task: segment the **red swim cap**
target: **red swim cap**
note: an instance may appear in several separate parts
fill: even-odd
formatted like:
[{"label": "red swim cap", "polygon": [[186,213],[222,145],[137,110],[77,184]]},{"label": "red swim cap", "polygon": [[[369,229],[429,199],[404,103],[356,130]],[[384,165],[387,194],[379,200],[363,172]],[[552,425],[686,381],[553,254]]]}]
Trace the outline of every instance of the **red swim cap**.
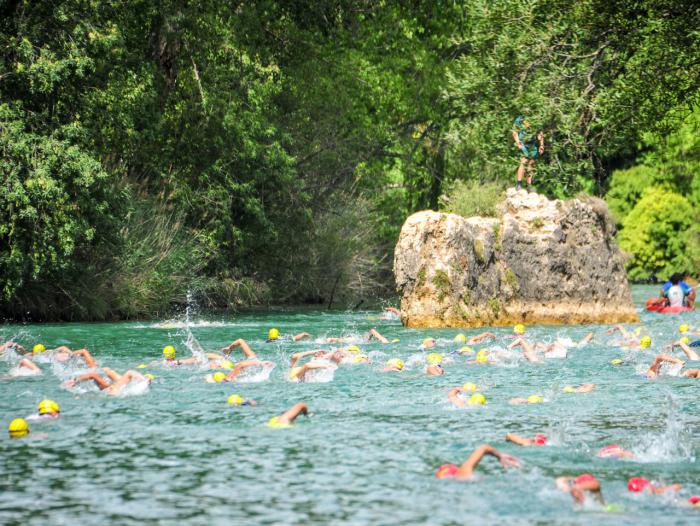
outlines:
[{"label": "red swim cap", "polygon": [[653,487],[651,483],[646,479],[642,477],[635,477],[628,480],[628,490],[632,492],[641,492],[647,487]]},{"label": "red swim cap", "polygon": [[603,447],[599,450],[598,455],[600,457],[621,456],[624,451],[622,447],[616,444],[612,444]]},{"label": "red swim cap", "polygon": [[453,477],[457,474],[458,468],[455,464],[444,464],[438,468],[435,474],[436,478],[446,478]]},{"label": "red swim cap", "polygon": [[537,445],[545,445],[547,441],[547,439],[545,435],[539,434],[537,434],[533,437],[532,442]]},{"label": "red swim cap", "polygon": [[597,479],[591,474],[581,474],[583,475],[579,475],[574,481],[574,484],[579,484],[587,482],[597,482]]},{"label": "red swim cap", "polygon": [[696,506],[699,504],[700,504],[700,496],[691,496],[688,500],[688,501],[691,505]]}]

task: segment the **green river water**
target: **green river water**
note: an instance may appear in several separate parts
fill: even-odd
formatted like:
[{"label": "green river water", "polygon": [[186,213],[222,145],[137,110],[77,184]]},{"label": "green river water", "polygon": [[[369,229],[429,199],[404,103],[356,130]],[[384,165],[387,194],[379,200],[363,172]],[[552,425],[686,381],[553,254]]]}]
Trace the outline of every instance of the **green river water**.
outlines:
[{"label": "green river water", "polygon": [[[163,345],[174,344],[180,357],[189,356],[188,333],[207,351],[214,351],[240,337],[247,340],[260,357],[278,364],[265,382],[205,384],[206,370],[193,367],[168,368],[155,364],[147,369],[158,377],[145,393],[110,398],[93,388],[63,389],[60,383],[79,371],[73,367],[42,362],[43,376],[11,378],[8,374],[18,359],[10,352],[0,364],[0,420],[5,429],[12,418],[29,416],[44,397],[56,400],[63,408],[60,420],[32,423],[32,435],[23,439],[0,438],[0,458],[2,463],[0,524],[44,525],[195,524],[700,524],[700,510],[687,505],[688,496],[699,493],[700,380],[664,376],[654,381],[639,376],[665,344],[678,338],[679,323],[700,327],[698,312],[669,316],[641,313],[642,325],[655,341],[649,351],[630,351],[614,347],[605,326],[528,327],[528,340],[578,339],[593,330],[595,342],[581,348],[571,348],[567,359],[551,359],[537,365],[514,359],[495,365],[469,365],[466,357],[449,353],[462,346],[452,341],[458,330],[408,330],[395,320],[378,320],[379,312],[336,312],[283,310],[221,317],[193,316],[189,324],[126,323],[3,325],[0,330],[3,341],[11,338],[31,348],[35,343],[89,348],[101,364],[121,371],[159,358]],[[329,382],[293,384],[287,381],[291,352],[322,347],[321,337],[357,336],[359,346],[372,357],[373,365],[340,366]],[[436,479],[433,472],[443,463],[461,463],[476,446],[485,442],[521,458],[522,469],[504,472],[494,459],[483,460],[475,483]],[[606,512],[598,505],[573,506],[571,497],[555,489],[554,477],[591,472],[600,479],[607,502],[620,505],[620,512]],[[447,389],[471,381],[483,387],[487,405],[456,410],[446,400]],[[436,351],[447,354],[446,375],[437,378],[423,375],[421,342],[427,335],[439,339]],[[635,476],[684,487],[678,496],[628,493],[626,479]],[[300,418],[291,429],[270,429],[265,422],[299,400],[307,403],[312,415]],[[507,430],[528,436],[544,432],[551,442],[540,448],[520,448],[504,441]],[[285,335],[308,330],[317,341],[265,343],[268,329],[274,325]],[[633,460],[598,459],[597,449],[615,442],[636,453]],[[408,365],[401,373],[380,374],[380,364],[392,357],[401,357]],[[400,343],[384,344],[359,342],[371,327]],[[258,401],[258,407],[228,407],[226,399],[233,392]],[[536,393],[544,397],[544,404],[509,406],[508,399]],[[594,382],[598,388],[589,394],[565,394],[563,386]],[[633,287],[636,305],[657,292],[657,287]],[[496,346],[508,345],[510,329],[498,328]],[[628,362],[615,368],[608,361],[620,357]]]}]

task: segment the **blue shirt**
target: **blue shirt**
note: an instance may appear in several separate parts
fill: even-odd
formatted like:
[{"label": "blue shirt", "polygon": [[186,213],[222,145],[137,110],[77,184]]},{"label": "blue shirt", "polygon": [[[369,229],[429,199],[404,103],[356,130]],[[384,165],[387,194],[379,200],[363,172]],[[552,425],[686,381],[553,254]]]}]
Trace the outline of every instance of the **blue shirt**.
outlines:
[{"label": "blue shirt", "polygon": [[[688,284],[683,281],[682,280],[679,284],[685,296],[689,295],[692,289]],[[663,285],[663,289],[664,295],[667,295],[668,290],[673,284],[670,282],[672,281],[668,281]]]}]

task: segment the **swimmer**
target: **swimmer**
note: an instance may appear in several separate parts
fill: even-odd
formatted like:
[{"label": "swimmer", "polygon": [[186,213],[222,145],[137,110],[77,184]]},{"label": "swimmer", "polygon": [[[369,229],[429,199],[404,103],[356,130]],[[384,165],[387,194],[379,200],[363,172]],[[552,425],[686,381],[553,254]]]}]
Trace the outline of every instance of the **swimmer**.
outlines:
[{"label": "swimmer", "polygon": [[512,349],[516,347],[521,347],[523,356],[527,361],[533,363],[538,363],[542,361],[536,355],[534,347],[530,344],[526,342],[523,338],[518,338],[507,346],[508,349]]},{"label": "swimmer", "polygon": [[517,397],[510,400],[508,404],[514,405],[533,404],[542,403],[543,399],[537,394],[533,394],[526,398],[521,398]]},{"label": "swimmer", "polygon": [[[177,359],[175,348],[171,345],[164,347],[162,352],[163,356],[163,362],[166,366],[173,367],[187,365],[204,365],[203,360],[197,356],[193,356],[189,358],[181,359]],[[224,358],[220,355],[215,353],[204,353],[206,359],[209,359],[209,368],[217,368],[221,367],[220,359]],[[155,365],[162,363],[158,361],[152,363]]]},{"label": "swimmer", "polygon": [[367,341],[372,341],[370,340],[375,339],[381,343],[386,344],[386,343],[390,343],[388,339],[383,336],[374,328],[369,331],[369,333],[367,337]]},{"label": "swimmer", "polygon": [[541,434],[537,434],[531,439],[526,438],[513,433],[507,433],[505,438],[507,442],[508,441],[520,446],[528,447],[529,446],[542,446],[546,444],[547,440],[546,436]]},{"label": "swimmer", "polygon": [[400,319],[401,314],[399,309],[392,307],[385,307],[383,315],[378,318],[383,321],[390,320],[395,320]]},{"label": "swimmer", "polygon": [[556,484],[557,488],[564,492],[570,493],[576,503],[582,504],[586,500],[586,495],[591,494],[595,500],[601,504],[605,504],[601,491],[601,487],[599,481],[592,474],[583,474],[576,477],[565,476],[556,478]]},{"label": "swimmer", "polygon": [[496,335],[490,332],[485,332],[480,334],[479,334],[472,337],[467,341],[467,345],[472,345],[481,343],[486,340],[495,339]]},{"label": "swimmer", "polygon": [[[375,339],[381,343],[385,344],[390,342],[387,338],[382,335],[374,328],[372,328],[364,339],[367,343]],[[357,339],[352,337],[326,337],[326,343],[353,343]]]},{"label": "swimmer", "polygon": [[662,494],[670,492],[679,492],[683,487],[679,484],[674,484],[667,486],[655,486],[648,480],[643,477],[633,477],[628,480],[627,488],[630,492],[639,493],[649,490],[648,491],[654,494]]},{"label": "swimmer", "polygon": [[[644,375],[650,379],[657,378],[659,375],[661,366],[665,363],[669,363],[681,366],[681,370],[685,364],[683,360],[667,355],[660,354],[656,356],[654,360]],[[689,369],[679,371],[679,376],[693,378],[700,378],[700,369]]]},{"label": "swimmer", "polygon": [[601,458],[630,458],[635,456],[633,452],[626,450],[620,446],[616,444],[612,444],[603,447],[598,451],[597,456]]},{"label": "swimmer", "polygon": [[610,335],[619,332],[624,340],[615,343],[612,345],[632,349],[646,349],[650,347],[652,343],[651,337],[647,335],[640,338],[626,330],[621,324],[606,331]]},{"label": "swimmer", "polygon": [[426,358],[428,365],[425,371],[428,376],[439,376],[444,375],[444,369],[442,365],[443,358],[441,354],[435,353],[430,353]]},{"label": "swimmer", "polygon": [[422,343],[420,347],[423,349],[429,349],[435,347],[437,341],[433,338],[427,338],[422,341]]},{"label": "swimmer", "polygon": [[22,358],[15,369],[9,373],[13,376],[31,376],[42,375],[43,373],[42,369],[37,365],[29,358]]},{"label": "swimmer", "polygon": [[399,372],[403,370],[404,364],[402,360],[397,358],[394,358],[387,361],[384,368],[380,372]]},{"label": "swimmer", "polygon": [[60,417],[60,407],[54,400],[45,399],[40,402],[38,406],[38,413],[29,416],[26,420],[37,420],[56,419]]},{"label": "swimmer", "polygon": [[233,394],[228,397],[227,403],[232,406],[257,406],[257,401],[252,399],[245,399],[237,394]]},{"label": "swimmer", "polygon": [[596,384],[588,383],[587,384],[583,384],[577,387],[570,386],[566,386],[561,390],[566,393],[588,393],[592,391],[596,388]]},{"label": "swimmer", "polygon": [[[486,399],[482,393],[473,393],[477,388],[474,384],[464,384],[463,386],[451,388],[448,394],[448,401],[454,405],[461,408],[469,406],[482,405],[486,403]],[[462,394],[472,392],[471,398],[467,399],[461,396]]]},{"label": "swimmer", "polygon": [[505,469],[510,468],[520,468],[520,461],[515,457],[501,452],[487,444],[483,444],[474,450],[465,462],[459,467],[453,464],[444,464],[436,471],[435,476],[438,478],[455,478],[459,480],[468,480],[472,478],[474,471],[485,456],[492,456],[498,459],[501,464]]},{"label": "swimmer", "polygon": [[249,360],[243,361],[236,363],[235,367],[221,380],[225,382],[230,382],[234,380],[240,373],[246,369],[253,367],[268,367],[276,365],[270,361],[262,361],[255,359],[257,360]]},{"label": "swimmer", "polygon": [[107,379],[95,372],[90,372],[77,377],[77,378],[64,382],[63,386],[67,388],[71,388],[82,382],[92,380],[97,385],[99,389],[103,391],[108,395],[113,396],[119,394],[123,388],[133,382],[139,382],[143,381],[151,383],[151,379],[147,376],[143,375],[137,371],[131,370],[126,371],[122,376],[108,368],[102,368],[109,378]]},{"label": "swimmer", "polygon": [[11,350],[19,354],[28,354],[25,348],[19,344],[13,341],[8,341],[1,345],[0,346],[0,353],[4,353],[8,350]]},{"label": "swimmer", "polygon": [[293,336],[292,338],[294,342],[297,342],[301,340],[306,338],[310,338],[312,336],[307,332],[303,332]]},{"label": "swimmer", "polygon": [[385,307],[384,310],[385,312],[395,314],[396,316],[400,316],[401,315],[401,311],[398,309],[394,307]]},{"label": "swimmer", "polygon": [[681,340],[671,343],[671,350],[677,347],[681,349],[685,354],[688,359],[692,361],[696,361],[700,360],[700,357],[695,350],[690,347],[687,343]]},{"label": "swimmer", "polygon": [[308,415],[308,409],[305,403],[297,403],[280,415],[272,417],[268,422],[267,425],[273,428],[286,428],[291,427],[296,418],[301,414]]},{"label": "swimmer", "polygon": [[302,382],[307,381],[306,375],[309,371],[321,369],[335,369],[338,367],[334,364],[322,363],[311,361],[299,367],[293,367],[289,374],[289,379],[294,382]]}]

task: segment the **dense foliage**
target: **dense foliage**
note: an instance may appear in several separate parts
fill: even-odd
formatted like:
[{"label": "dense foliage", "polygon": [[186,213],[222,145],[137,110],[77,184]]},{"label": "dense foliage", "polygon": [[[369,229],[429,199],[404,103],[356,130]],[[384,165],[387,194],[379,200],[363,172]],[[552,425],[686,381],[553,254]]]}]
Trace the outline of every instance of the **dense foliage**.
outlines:
[{"label": "dense foliage", "polygon": [[[406,213],[442,203],[456,211],[480,210],[474,203],[489,203],[514,176],[517,156],[510,133],[514,117],[524,113],[544,131],[548,148],[538,163],[536,186],[552,195],[565,196],[583,191],[604,194],[612,170],[634,167],[646,183],[615,174],[610,199],[627,240],[637,235],[624,225],[649,187],[679,193],[694,207],[700,186],[688,172],[688,163],[697,162],[697,138],[679,130],[700,92],[700,11],[695,2],[670,0],[609,2],[556,0],[435,2],[403,2],[360,0],[301,1],[69,0],[61,2],[8,1],[0,4],[0,215],[1,312],[12,317],[101,319],[165,314],[191,290],[209,307],[267,302],[310,302],[350,306],[392,293],[392,248]],[[694,260],[673,258],[636,276]],[[677,137],[659,148],[659,137]]]}]

